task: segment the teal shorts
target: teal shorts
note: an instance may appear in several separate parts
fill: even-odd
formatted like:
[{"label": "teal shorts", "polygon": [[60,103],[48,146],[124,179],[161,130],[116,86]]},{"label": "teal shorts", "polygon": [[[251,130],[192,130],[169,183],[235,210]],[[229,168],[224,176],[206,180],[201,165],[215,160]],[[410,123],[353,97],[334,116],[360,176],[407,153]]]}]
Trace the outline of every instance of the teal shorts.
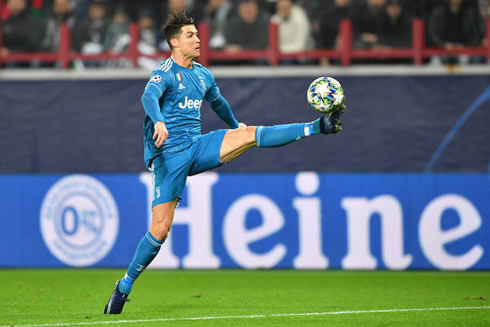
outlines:
[{"label": "teal shorts", "polygon": [[187,176],[191,176],[224,165],[219,159],[221,145],[225,135],[228,130],[217,130],[193,139],[187,148],[181,151],[174,153],[164,153],[156,157],[151,161],[149,169],[152,174],[153,188],[152,208],[157,205],[175,200],[176,198],[181,199]]}]

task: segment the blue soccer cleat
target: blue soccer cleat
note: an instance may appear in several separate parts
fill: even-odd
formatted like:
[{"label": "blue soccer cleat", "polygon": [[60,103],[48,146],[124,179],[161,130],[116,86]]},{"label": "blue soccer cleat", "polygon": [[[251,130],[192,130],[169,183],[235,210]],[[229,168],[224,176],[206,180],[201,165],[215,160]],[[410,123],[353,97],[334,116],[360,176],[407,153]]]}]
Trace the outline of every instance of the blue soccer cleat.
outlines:
[{"label": "blue soccer cleat", "polygon": [[111,296],[108,302],[105,307],[104,312],[104,314],[119,314],[122,312],[125,302],[130,301],[127,297],[128,297],[128,294],[122,293],[119,291],[119,287],[118,287],[121,280],[118,280],[115,285]]},{"label": "blue soccer cleat", "polygon": [[324,115],[320,121],[320,129],[321,133],[328,134],[333,134],[337,133],[342,130],[342,124],[340,120],[340,117],[343,113],[345,109],[345,105],[343,105],[337,110],[329,114]]}]

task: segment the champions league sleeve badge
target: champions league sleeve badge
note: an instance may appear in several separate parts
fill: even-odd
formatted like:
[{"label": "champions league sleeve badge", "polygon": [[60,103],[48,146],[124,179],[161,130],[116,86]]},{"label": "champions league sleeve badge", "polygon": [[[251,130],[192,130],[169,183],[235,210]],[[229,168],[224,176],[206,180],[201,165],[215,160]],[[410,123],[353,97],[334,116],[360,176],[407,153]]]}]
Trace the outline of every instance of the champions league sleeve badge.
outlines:
[{"label": "champions league sleeve badge", "polygon": [[151,82],[159,83],[163,80],[162,79],[160,75],[156,75],[152,77],[150,81]]}]

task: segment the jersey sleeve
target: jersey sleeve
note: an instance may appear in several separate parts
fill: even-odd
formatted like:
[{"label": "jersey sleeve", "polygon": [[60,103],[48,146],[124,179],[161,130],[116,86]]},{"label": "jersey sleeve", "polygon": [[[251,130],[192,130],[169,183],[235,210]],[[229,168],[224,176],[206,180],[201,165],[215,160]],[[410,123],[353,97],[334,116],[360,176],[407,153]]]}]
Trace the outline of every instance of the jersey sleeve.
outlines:
[{"label": "jersey sleeve", "polygon": [[165,91],[167,87],[168,83],[168,78],[165,73],[161,71],[156,70],[154,71],[153,71],[147,84],[145,88],[145,91],[151,89],[155,89],[152,91],[157,91],[157,94],[161,97]]},{"label": "jersey sleeve", "polygon": [[164,72],[156,70],[152,74],[145,88],[145,90],[141,99],[144,108],[147,115],[152,119],[153,123],[160,121],[165,122],[161,110],[160,106],[159,101],[162,96],[167,89],[169,84],[168,74],[164,75]]},{"label": "jersey sleeve", "polygon": [[209,102],[213,111],[225,122],[227,123],[229,127],[234,129],[239,127],[239,123],[234,116],[230,106],[224,97],[220,93],[219,88],[216,83],[213,75],[206,68],[207,77],[210,87],[207,91],[205,95],[205,100]]},{"label": "jersey sleeve", "polygon": [[205,100],[210,103],[214,102],[216,100],[220,97],[220,92],[219,88],[216,83],[215,80],[214,76],[207,70],[206,69],[207,74],[206,76],[208,80],[208,82],[210,86],[207,91],[205,95]]}]

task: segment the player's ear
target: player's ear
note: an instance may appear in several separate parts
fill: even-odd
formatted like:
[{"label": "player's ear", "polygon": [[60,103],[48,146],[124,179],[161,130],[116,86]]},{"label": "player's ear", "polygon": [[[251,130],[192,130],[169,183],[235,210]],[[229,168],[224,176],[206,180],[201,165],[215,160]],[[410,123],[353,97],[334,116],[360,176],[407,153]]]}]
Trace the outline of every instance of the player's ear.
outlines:
[{"label": "player's ear", "polygon": [[178,48],[178,46],[179,42],[177,38],[172,38],[171,37],[170,42],[172,46],[172,48]]}]

